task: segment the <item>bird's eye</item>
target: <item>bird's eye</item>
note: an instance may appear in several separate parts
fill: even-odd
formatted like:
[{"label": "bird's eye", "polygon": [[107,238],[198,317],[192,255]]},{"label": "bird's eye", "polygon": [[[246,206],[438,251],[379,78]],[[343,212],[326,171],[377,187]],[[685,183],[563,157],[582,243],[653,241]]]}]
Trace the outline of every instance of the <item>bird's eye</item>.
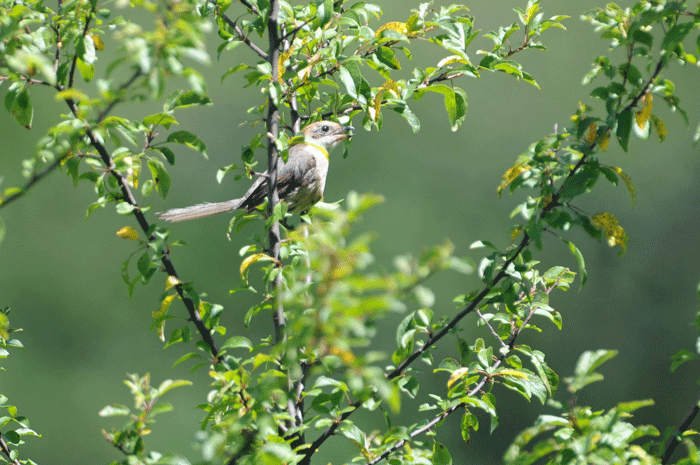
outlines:
[{"label": "bird's eye", "polygon": [[321,129],[322,129],[323,132],[328,132],[329,130],[329,126],[327,125],[323,125]]}]

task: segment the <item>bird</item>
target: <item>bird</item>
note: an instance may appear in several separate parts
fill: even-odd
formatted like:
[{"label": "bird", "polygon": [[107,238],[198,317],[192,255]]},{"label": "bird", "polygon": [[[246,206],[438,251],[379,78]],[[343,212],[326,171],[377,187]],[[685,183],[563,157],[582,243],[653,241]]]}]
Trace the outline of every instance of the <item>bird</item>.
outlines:
[{"label": "bird", "polygon": [[[280,156],[277,165],[278,190],[279,198],[287,204],[288,212],[292,213],[308,211],[315,203],[322,199],[329,165],[329,154],[340,141],[351,138],[355,129],[351,126],[344,126],[332,121],[323,120],[309,124],[302,130],[303,138],[294,138],[290,144],[286,164]],[[266,171],[256,180],[242,197],[217,203],[203,203],[187,207],[171,209],[167,211],[156,213],[156,217],[169,222],[177,222],[201,218],[237,210],[251,212],[265,201],[268,191],[267,184],[268,172]]]}]

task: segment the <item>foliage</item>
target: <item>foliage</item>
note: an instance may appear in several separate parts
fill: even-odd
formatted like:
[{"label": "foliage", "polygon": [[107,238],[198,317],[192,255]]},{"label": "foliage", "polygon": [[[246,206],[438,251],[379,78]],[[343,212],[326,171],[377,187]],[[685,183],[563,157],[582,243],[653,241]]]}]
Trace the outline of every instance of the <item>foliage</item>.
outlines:
[{"label": "foliage", "polygon": [[[233,66],[221,78],[242,71],[249,87],[257,86],[266,97],[248,112],[251,125],[266,124],[242,151],[242,175],[254,175],[256,151],[266,149],[268,166],[285,157],[290,139],[305,122],[335,118],[346,125],[358,118],[366,130],[382,130],[386,109],[400,114],[415,132],[421,125],[410,106],[432,93],[441,94],[450,127],[458,131],[467,113],[467,92],[456,85],[461,77],[479,78],[485,71],[500,72],[536,86],[536,79],[512,58],[522,51],[546,49],[540,36],[552,27],[563,29],[563,14],[546,19],[537,0],[516,11],[517,22],[483,35],[494,43],[491,50],[478,50],[479,63],[472,62],[469,46],[480,33],[466,6],[421,4],[403,21],[381,23],[381,9],[370,3],[320,0],[294,5],[276,0],[185,0],[180,2],[135,0],[128,4],[153,22],[149,26],[114,13],[97,1],[70,0],[52,9],[42,2],[2,3],[0,69],[6,85],[5,106],[21,127],[31,127],[34,110],[32,85],[49,87],[70,112],[37,143],[37,152],[24,163],[27,185],[4,190],[0,206],[15,201],[51,171],[63,169],[76,184],[87,180],[97,193],[86,214],[109,205],[140,229],[125,225],[116,236],[134,242],[138,249],[122,264],[122,275],[130,295],[164,271],[165,289],[153,314],[153,328],[167,347],[181,343],[190,348],[175,364],[193,361],[192,371],[206,366],[211,380],[210,394],[198,406],[203,412],[199,439],[204,463],[307,463],[328,449],[328,438],[342,436],[357,447],[357,455],[346,460],[362,463],[452,463],[451,453],[436,437],[446,417],[459,413],[461,434],[466,442],[479,427],[478,411],[488,417],[491,431],[498,426],[497,401],[502,387],[564,411],[564,405],[552,400],[560,383],[542,351],[517,341],[524,329],[542,333],[546,321],[561,329],[562,315],[549,304],[552,291],[569,289],[578,274],[581,287],[587,278],[584,256],[568,236],[574,227],[625,252],[629,237],[612,212],[586,212],[574,203],[593,189],[601,176],[616,186],[622,180],[634,202],[637,193],[631,179],[621,168],[603,163],[599,157],[613,139],[628,152],[632,134],[645,140],[653,130],[662,142],[668,134],[652,103],[661,100],[688,121],[673,84],[661,74],[669,65],[697,62],[683,45],[698,28],[700,13],[688,10],[685,2],[641,1],[624,10],[613,3],[590,12],[583,18],[626,54],[620,63],[601,55],[583,82],[601,84],[589,93],[605,110],[581,103],[572,118],[572,125],[534,142],[506,172],[497,192],[528,189],[529,197],[512,212],[522,221],[511,228],[513,243],[503,251],[485,239],[472,245],[489,251],[477,267],[455,256],[452,243],[433,246],[417,257],[399,256],[392,272],[374,264],[370,234],[355,234],[353,227],[380,198],[351,192],[343,206],[318,204],[294,231],[288,226],[285,206],[272,195],[265,210],[235,215],[229,231],[236,234],[251,223],[266,231],[242,249],[241,285],[231,293],[252,292],[260,299],[245,315],[245,325],[260,315],[274,314],[269,336],[256,342],[221,325],[222,306],[208,301],[195,283],[181,281],[170,255],[170,231],[150,221],[149,195],[167,197],[172,181],[166,167],[176,162],[172,144],[185,145],[207,157],[206,142],[188,130],[172,130],[178,111],[211,103],[200,67],[209,64],[204,38],[214,23],[221,42],[217,51],[223,61],[227,51],[245,44],[260,60]],[[509,463],[532,463],[547,456],[550,463],[654,463],[669,459],[668,450],[630,443],[659,433],[651,426],[634,426],[624,419],[647,401],[620,404],[604,413],[571,404],[565,414],[544,416],[517,438],[504,459]],[[190,382],[170,380],[153,389],[148,376],[131,375],[127,383],[135,399],[136,413],[124,406],[107,406],[100,414],[129,416],[127,425],[104,436],[126,456],[122,463],[187,463],[183,457],[150,451],[145,444],[154,416],[172,409],[168,403],[158,403],[167,391]],[[476,268],[482,287],[456,297],[457,311],[436,319],[435,299],[426,279],[446,271],[470,273]],[[545,245],[546,232],[564,242],[577,261],[577,273],[561,265],[542,269],[535,253]],[[594,370],[614,353],[601,351],[583,354],[574,377],[565,381],[574,394],[600,377]],[[431,403],[414,405],[419,386],[417,359],[449,377],[444,392],[430,392]],[[407,313],[396,329],[396,349],[391,355],[373,349],[380,321],[393,312]],[[15,463],[22,434],[34,434],[9,406],[5,406],[22,429],[3,432],[3,452]],[[429,67],[403,71],[418,40],[430,44],[439,58]],[[114,115],[122,103],[156,103],[163,109],[134,119]],[[465,317],[474,312],[484,335],[470,342],[462,337]],[[456,342],[454,356],[435,362],[433,348],[448,341]],[[366,430],[352,416],[361,409],[380,420]],[[415,411],[415,424],[395,425],[397,412]],[[98,74],[97,60],[107,45],[116,52]],[[188,316],[177,325],[171,306],[182,301]],[[233,164],[221,170],[218,179],[239,168]],[[528,447],[546,431],[552,436]],[[255,42],[266,35],[266,48]],[[274,176],[267,176],[274,194]]]}]

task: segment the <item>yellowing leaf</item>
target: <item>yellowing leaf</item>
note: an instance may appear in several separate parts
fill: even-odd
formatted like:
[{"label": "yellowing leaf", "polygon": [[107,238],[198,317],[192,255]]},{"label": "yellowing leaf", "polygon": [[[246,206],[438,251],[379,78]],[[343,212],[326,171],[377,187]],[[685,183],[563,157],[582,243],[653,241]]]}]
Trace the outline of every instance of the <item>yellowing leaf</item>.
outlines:
[{"label": "yellowing leaf", "polygon": [[450,376],[450,377],[447,384],[448,389],[457,381],[461,378],[467,375],[468,373],[469,368],[465,367],[454,371]]},{"label": "yellowing leaf", "polygon": [[507,171],[504,175],[502,181],[497,189],[499,196],[505,188],[514,180],[521,174],[525,172],[530,169],[530,166],[525,163],[519,163],[514,166]]},{"label": "yellowing leaf", "polygon": [[408,30],[406,24],[402,22],[390,22],[381,26],[377,29],[375,33],[375,37],[379,37],[380,32],[387,29],[396,31],[402,34],[407,34]]},{"label": "yellowing leaf", "polygon": [[334,355],[338,357],[343,361],[345,365],[352,365],[356,361],[356,357],[354,355],[351,350],[338,347],[339,346],[331,346],[330,351],[329,349],[330,354]]},{"label": "yellowing leaf", "polygon": [[649,93],[643,96],[641,100],[644,104],[643,108],[635,114],[635,118],[637,126],[641,129],[645,128],[648,121],[651,116],[653,104],[652,106],[653,95]]},{"label": "yellowing leaf", "polygon": [[129,226],[126,226],[117,231],[117,236],[124,239],[136,240],[140,239],[138,237],[138,232],[133,228]]},{"label": "yellowing leaf", "polygon": [[177,285],[181,284],[181,282],[177,277],[170,275],[166,280],[165,289],[166,291]]},{"label": "yellowing leaf", "polygon": [[654,115],[651,115],[651,119],[653,127],[657,134],[661,143],[664,141],[667,135],[667,129],[665,125],[661,119]]},{"label": "yellowing leaf", "polygon": [[529,24],[534,15],[538,12],[539,8],[539,4],[538,3],[534,3],[534,4],[529,7],[531,8],[528,8],[527,13],[526,22]]},{"label": "yellowing leaf", "polygon": [[619,167],[613,166],[612,168],[623,180],[630,194],[633,204],[637,203],[636,202],[636,189],[633,184],[630,176],[623,172]]},{"label": "yellowing leaf", "polygon": [[592,224],[603,229],[604,234],[610,247],[618,245],[622,248],[622,253],[626,252],[626,246],[629,238],[623,228],[618,224],[619,222],[613,214],[608,212],[605,212],[594,215],[592,219]]},{"label": "yellowing leaf", "polygon": [[71,88],[57,93],[54,98],[57,100],[73,100],[77,102],[88,99],[87,95],[75,89]]},{"label": "yellowing leaf", "polygon": [[503,370],[498,372],[497,375],[505,376],[506,375],[522,378],[527,378],[527,375],[524,373],[516,370],[510,369],[505,369]]},{"label": "yellowing leaf", "polygon": [[262,253],[256,253],[258,254],[251,255],[245,258],[241,264],[240,269],[241,280],[247,284],[247,271],[250,266],[260,260],[265,260],[269,261],[273,259],[266,254]]},{"label": "yellowing leaf", "polygon": [[91,38],[92,38],[94,43],[95,49],[100,51],[104,50],[105,46],[104,43],[99,35],[95,34],[91,34]]},{"label": "yellowing leaf", "polygon": [[384,94],[387,90],[391,90],[398,95],[398,86],[396,82],[390,79],[386,81],[378,91],[376,95],[373,100],[374,118],[375,123],[378,120],[380,112],[382,99]]},{"label": "yellowing leaf", "polygon": [[518,226],[516,227],[514,227],[511,231],[511,240],[513,240],[522,233],[524,232],[524,229],[522,227]]},{"label": "yellowing leaf", "polygon": [[601,137],[599,143],[600,146],[603,151],[607,151],[609,144],[610,139],[610,135],[609,131],[606,131]]},{"label": "yellowing leaf", "polygon": [[589,143],[589,144],[593,144],[595,142],[597,135],[597,127],[595,123],[596,122],[590,122],[588,133],[586,139]]},{"label": "yellowing leaf", "polygon": [[295,49],[293,45],[288,49],[279,54],[278,63],[279,76],[278,79],[279,82],[283,82],[282,75],[284,72],[285,67],[284,66],[285,61],[289,59],[293,53]]},{"label": "yellowing leaf", "polygon": [[160,309],[152,313],[152,317],[156,320],[160,320],[157,325],[157,330],[158,336],[161,340],[165,342],[164,329],[166,319],[161,318],[166,315],[169,307],[176,295],[167,295],[163,300]]}]

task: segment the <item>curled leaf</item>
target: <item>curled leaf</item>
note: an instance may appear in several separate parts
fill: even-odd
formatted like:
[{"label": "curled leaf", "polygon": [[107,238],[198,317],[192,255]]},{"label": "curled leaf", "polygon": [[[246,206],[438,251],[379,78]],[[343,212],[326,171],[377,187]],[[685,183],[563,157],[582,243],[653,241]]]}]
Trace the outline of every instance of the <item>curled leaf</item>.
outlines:
[{"label": "curled leaf", "polygon": [[138,240],[138,232],[133,228],[129,226],[126,226],[122,228],[116,233],[118,237],[125,239],[134,240]]},{"label": "curled leaf", "polygon": [[633,205],[636,203],[636,189],[632,182],[631,177],[622,171],[620,167],[613,166],[612,168],[623,180],[630,194]]}]

